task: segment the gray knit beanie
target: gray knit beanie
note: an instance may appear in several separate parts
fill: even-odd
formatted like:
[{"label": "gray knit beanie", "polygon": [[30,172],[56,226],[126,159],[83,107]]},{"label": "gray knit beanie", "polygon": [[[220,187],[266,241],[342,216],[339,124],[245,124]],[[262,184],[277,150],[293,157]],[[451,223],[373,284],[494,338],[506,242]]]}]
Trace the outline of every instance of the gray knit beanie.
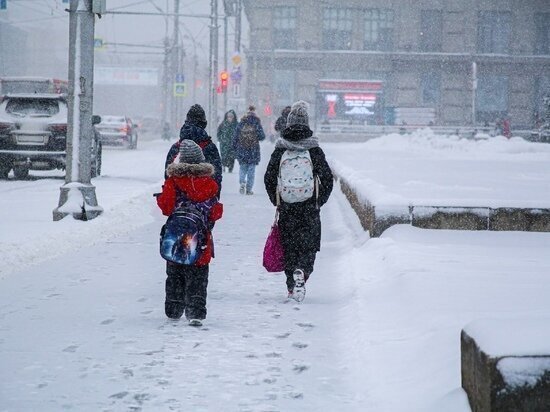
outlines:
[{"label": "gray knit beanie", "polygon": [[201,163],[205,161],[205,157],[200,146],[191,140],[185,139],[180,141],[179,156],[179,163],[196,164]]},{"label": "gray knit beanie", "polygon": [[308,103],[301,100],[296,102],[292,105],[291,110],[288,116],[287,121],[287,126],[298,125],[304,125],[309,127],[308,107],[309,107]]}]

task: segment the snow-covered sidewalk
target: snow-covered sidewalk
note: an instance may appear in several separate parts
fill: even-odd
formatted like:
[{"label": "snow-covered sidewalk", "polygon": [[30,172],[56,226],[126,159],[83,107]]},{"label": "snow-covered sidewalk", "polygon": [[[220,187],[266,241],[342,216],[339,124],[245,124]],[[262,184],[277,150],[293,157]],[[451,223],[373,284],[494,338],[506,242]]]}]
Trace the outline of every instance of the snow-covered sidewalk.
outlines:
[{"label": "snow-covered sidewalk", "polygon": [[[431,231],[403,225],[391,228],[379,238],[369,240],[338,187],[322,212],[323,245],[303,303],[287,302],[284,277],[266,273],[261,264],[261,252],[275,212],[264,193],[262,178],[271,145],[264,145],[264,163],[257,169],[256,196],[239,196],[236,173],[225,176],[222,198],[226,213],[215,229],[217,257],[211,266],[207,318],[204,328],[194,329],[182,321],[167,320],[164,314],[164,263],[158,254],[158,233],[164,220],[150,195],[160,187],[166,142],[150,142],[134,153],[115,151],[108,153],[104,176],[95,180],[105,214],[92,222],[51,222],[51,211],[59,192],[60,180],[46,179],[34,182],[0,182],[0,213],[12,216],[1,224],[10,231],[0,236],[0,285],[0,412],[40,410],[115,411],[125,410],[230,411],[470,412],[460,384],[460,329],[478,318],[549,318],[550,233]],[[341,150],[327,144],[328,152]]]},{"label": "snow-covered sidewalk", "polygon": [[[287,303],[284,278],[280,275],[267,274],[261,266],[261,252],[274,212],[262,188],[263,167],[259,167],[256,187],[258,195],[243,197],[237,193],[237,174],[225,175],[223,198],[225,216],[215,229],[217,257],[211,267],[208,304],[209,314],[204,328],[197,329],[187,326],[186,322],[166,320],[163,310],[164,290],[164,264],[158,253],[158,233],[164,219],[156,209],[151,195],[141,204],[139,216],[146,212],[154,217],[154,222],[123,235],[95,245],[10,274],[0,282],[0,411],[73,409],[78,411],[115,410],[268,411],[353,410],[353,397],[348,390],[347,374],[341,361],[339,332],[335,320],[338,302],[334,291],[338,278],[334,276],[331,256],[338,254],[339,243],[328,245],[321,255],[304,304]],[[149,160],[162,164],[162,158]]]}]

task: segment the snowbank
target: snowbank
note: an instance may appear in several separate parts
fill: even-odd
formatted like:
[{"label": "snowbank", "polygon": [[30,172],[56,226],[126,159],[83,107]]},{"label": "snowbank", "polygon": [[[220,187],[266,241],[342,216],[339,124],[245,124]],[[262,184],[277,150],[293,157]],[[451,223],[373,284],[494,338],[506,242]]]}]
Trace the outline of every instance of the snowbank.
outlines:
[{"label": "snowbank", "polygon": [[[155,141],[143,143],[137,151],[115,149],[103,151],[103,172],[101,177],[93,179],[99,204],[104,210],[103,214],[93,220],[85,222],[74,220],[69,216],[58,222],[52,222],[52,211],[58,204],[60,189],[64,182],[59,172],[38,173],[35,181],[14,181],[2,182],[0,186],[0,213],[3,217],[0,235],[0,279],[10,273],[84,247],[103,242],[152,222],[159,212],[152,194],[159,191],[163,177],[164,159],[169,145],[165,142]],[[79,210],[76,201],[68,204]],[[82,196],[77,192],[75,198],[78,199]]]},{"label": "snowbank", "polygon": [[334,171],[356,189],[360,197],[378,207],[381,211],[410,205],[423,206],[544,208],[550,207],[550,145],[528,142],[520,138],[509,139],[498,137],[482,140],[462,139],[456,136],[436,136],[428,128],[408,135],[388,135],[362,143],[332,143],[323,145]]}]

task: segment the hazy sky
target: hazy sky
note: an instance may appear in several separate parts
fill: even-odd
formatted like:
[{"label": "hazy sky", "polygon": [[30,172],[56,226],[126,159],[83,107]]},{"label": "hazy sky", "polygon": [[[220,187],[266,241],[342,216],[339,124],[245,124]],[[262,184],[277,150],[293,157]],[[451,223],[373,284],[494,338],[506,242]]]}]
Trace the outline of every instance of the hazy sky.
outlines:
[{"label": "hazy sky", "polygon": [[[8,0],[8,9],[0,12],[0,23],[7,21],[16,26],[27,31],[46,29],[55,33],[56,39],[56,46],[66,48],[68,41],[68,16],[64,9],[69,6],[61,0]],[[96,37],[102,38],[105,42],[161,45],[166,32],[166,18],[158,16],[104,15],[102,19],[96,21]],[[206,62],[208,58],[208,30],[209,20],[198,18],[180,18],[180,26],[188,57],[193,54],[194,42],[200,60]],[[174,5],[174,0],[107,0],[107,10],[142,12],[158,12],[158,9],[173,11]],[[210,14],[210,0],[180,0],[180,13],[195,14]],[[141,50],[151,52],[155,49],[143,49],[120,46],[112,46],[101,52],[106,54],[116,52],[133,52]],[[234,25],[234,19],[230,19],[229,33],[230,55],[232,50]],[[172,36],[173,30],[172,19],[168,19],[168,35]],[[152,60],[160,60],[161,56],[149,55]],[[219,0],[220,14],[223,9],[221,0]],[[130,58],[136,57],[135,53],[126,55]]]}]

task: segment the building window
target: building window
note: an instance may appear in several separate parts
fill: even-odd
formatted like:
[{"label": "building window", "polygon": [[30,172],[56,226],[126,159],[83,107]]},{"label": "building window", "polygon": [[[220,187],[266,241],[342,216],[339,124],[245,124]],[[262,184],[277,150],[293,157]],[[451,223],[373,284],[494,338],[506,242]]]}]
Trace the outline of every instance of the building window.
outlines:
[{"label": "building window", "polygon": [[296,7],[275,7],[273,11],[273,44],[274,48],[285,49],[294,49],[296,44]]},{"label": "building window", "polygon": [[275,103],[277,107],[284,107],[293,103],[295,99],[294,93],[295,89],[295,70],[274,70],[274,85]]},{"label": "building window", "polygon": [[441,81],[441,75],[436,72],[428,72],[421,75],[421,104],[422,104],[428,107],[437,107],[439,103],[440,99]]},{"label": "building window", "polygon": [[421,14],[420,49],[422,52],[438,52],[442,51],[442,44],[443,26],[442,11],[438,10],[423,10]]},{"label": "building window", "polygon": [[535,42],[535,54],[541,54],[546,55],[550,54],[550,13],[541,13],[535,15],[535,29],[536,33]]},{"label": "building window", "polygon": [[383,9],[367,9],[365,12],[365,29],[364,50],[391,51],[393,48],[394,13],[393,10]]},{"label": "building window", "polygon": [[511,12],[484,11],[479,13],[478,18],[478,52],[483,53],[488,53],[505,54],[509,53],[511,32]]},{"label": "building window", "polygon": [[329,50],[351,50],[352,38],[353,14],[352,9],[344,8],[324,8],[323,31],[323,48]]},{"label": "building window", "polygon": [[478,85],[476,95],[476,111],[478,120],[483,122],[485,121],[492,122],[500,118],[506,117],[508,111],[509,89],[508,76],[492,75],[480,75],[478,78]]}]

